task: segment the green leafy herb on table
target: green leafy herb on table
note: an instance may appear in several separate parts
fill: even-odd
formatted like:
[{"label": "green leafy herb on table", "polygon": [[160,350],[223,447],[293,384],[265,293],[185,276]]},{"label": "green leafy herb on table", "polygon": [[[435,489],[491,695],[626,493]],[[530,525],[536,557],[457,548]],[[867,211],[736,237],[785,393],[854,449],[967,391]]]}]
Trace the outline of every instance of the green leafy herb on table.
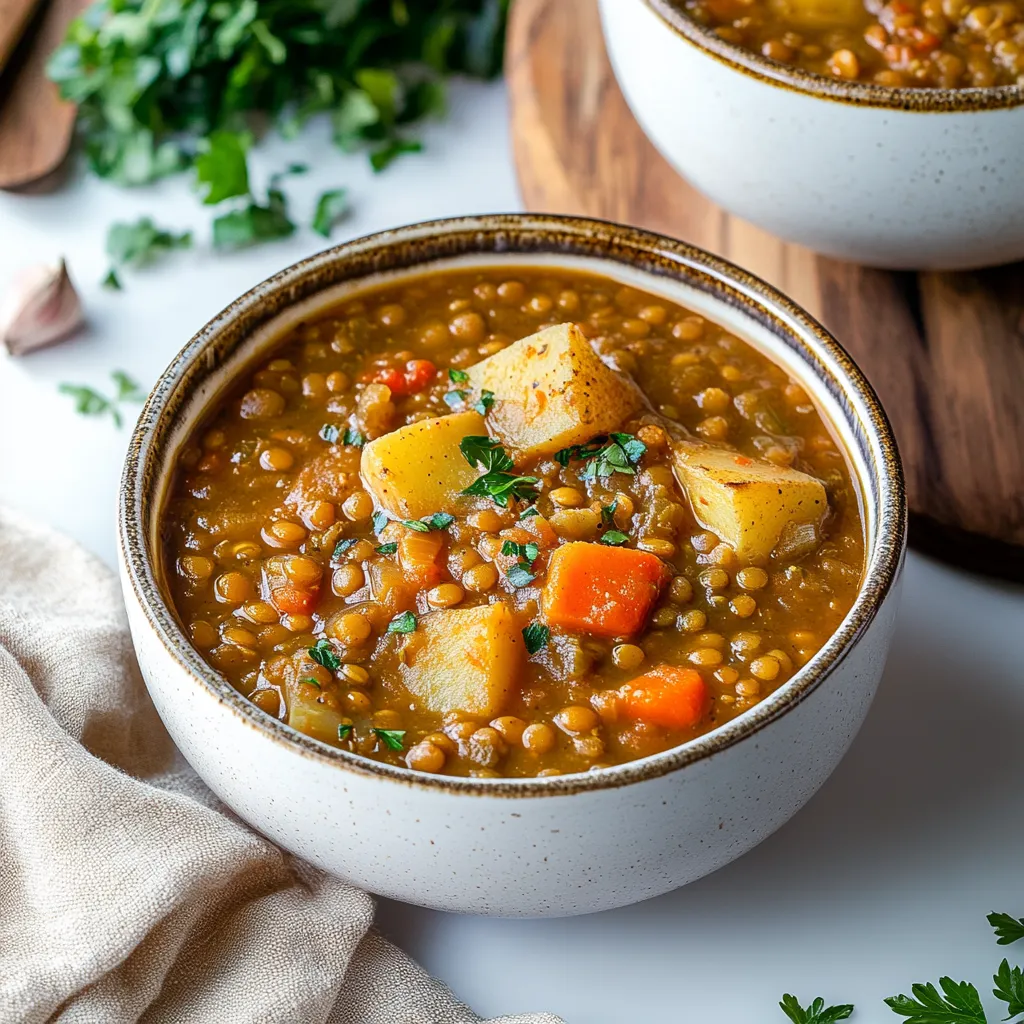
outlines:
[{"label": "green leafy herb on table", "polygon": [[992,913],[987,916],[988,922],[996,932],[998,945],[1006,945],[1024,939],[1024,919],[1017,919],[1008,914]]},{"label": "green leafy herb on table", "polygon": [[257,243],[289,237],[297,228],[289,217],[287,200],[283,192],[273,187],[268,192],[266,201],[262,205],[251,195],[244,206],[218,216],[213,223],[213,244],[215,249],[223,250],[243,248]]},{"label": "green leafy herb on table", "polygon": [[115,386],[115,394],[109,397],[88,386],[68,383],[59,384],[59,392],[75,399],[75,411],[82,415],[98,417],[109,415],[118,428],[122,428],[123,422],[120,406],[125,403],[143,403],[146,398],[146,391],[122,370],[115,370],[110,374]]},{"label": "green leafy herb on table", "polygon": [[853,1005],[845,1004],[826,1007],[823,999],[819,997],[814,999],[806,1009],[802,1007],[796,997],[790,994],[785,994],[779,1005],[789,1019],[795,1024],[834,1024],[839,1021],[847,1019],[852,1015],[854,1009]]},{"label": "green leafy herb on table", "polygon": [[1000,1000],[1007,1003],[1008,1013],[1007,1020],[1024,1014],[1024,974],[1020,967],[1011,967],[1005,957],[993,978],[995,986],[993,993]]},{"label": "green leafy herb on table", "polygon": [[142,217],[133,223],[119,222],[112,224],[108,230],[106,242],[106,252],[111,261],[112,266],[103,282],[105,287],[121,290],[122,286],[118,272],[123,267],[142,267],[153,263],[161,256],[174,250],[190,248],[192,244],[192,232],[175,233],[169,230],[157,227],[149,217]]},{"label": "green leafy herb on table", "polygon": [[906,1018],[906,1024],[987,1024],[987,1019],[977,990],[971,983],[954,981],[947,976],[939,979],[940,993],[933,984],[915,984],[911,986],[912,997],[902,994],[885,999],[885,1003],[899,1016]]},{"label": "green leafy herb on table", "polygon": [[323,192],[318,199],[312,225],[313,230],[324,237],[329,239],[333,226],[346,215],[349,209],[346,189],[336,189]]},{"label": "green leafy herb on table", "polygon": [[[99,0],[70,25],[65,42],[52,56],[47,69],[64,97],[78,104],[78,124],[92,171],[123,185],[138,185],[193,167],[206,204],[248,194],[248,151],[256,124],[271,123],[286,137],[295,137],[313,114],[331,118],[335,142],[344,150],[367,148],[373,168],[380,171],[401,154],[420,150],[420,143],[409,136],[409,125],[445,110],[444,79],[453,72],[488,77],[499,73],[508,0],[446,0],[412,4],[402,0],[246,0],[234,3],[199,0]],[[246,218],[236,213],[218,230],[223,245],[283,236],[286,213],[274,198],[264,208],[252,201]]]}]

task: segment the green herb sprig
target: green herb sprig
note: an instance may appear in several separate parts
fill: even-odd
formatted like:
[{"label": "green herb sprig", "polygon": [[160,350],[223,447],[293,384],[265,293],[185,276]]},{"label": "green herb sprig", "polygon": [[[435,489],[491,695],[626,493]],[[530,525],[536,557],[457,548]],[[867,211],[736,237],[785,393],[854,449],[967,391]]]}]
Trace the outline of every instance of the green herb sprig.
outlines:
[{"label": "green herb sprig", "polygon": [[460,444],[460,450],[471,466],[483,468],[484,474],[460,493],[472,496],[491,497],[500,507],[508,507],[513,499],[533,500],[537,495],[538,478],[530,476],[518,476],[511,472],[514,468],[514,462],[499,442],[489,437],[472,435],[463,438]]},{"label": "green herb sprig", "polygon": [[406,732],[405,730],[392,730],[380,728],[374,728],[373,732],[390,750],[398,752],[404,750],[404,739]]},{"label": "green herb sprig", "polygon": [[416,630],[418,623],[416,615],[410,611],[405,611],[394,617],[388,624],[386,631],[387,633],[402,634],[410,634]]},{"label": "green herb sprig", "polygon": [[637,465],[647,449],[644,443],[632,435],[624,433],[611,433],[606,437],[602,435],[585,445],[570,446],[555,453],[554,458],[562,467],[567,467],[571,461],[585,461],[586,465],[580,475],[584,479],[604,479],[616,473],[635,475]]},{"label": "green herb sprig", "polygon": [[839,1021],[847,1019],[851,1016],[854,1010],[854,1005],[846,1004],[826,1007],[823,999],[817,997],[806,1009],[802,1007],[796,997],[790,994],[785,994],[779,1004],[782,1010],[794,1024],[834,1024]]},{"label": "green herb sprig", "polygon": [[522,633],[527,651],[529,655],[536,654],[546,646],[550,639],[550,630],[547,626],[540,623],[534,622],[523,628]]},{"label": "green herb sprig", "polygon": [[110,374],[115,387],[115,395],[109,397],[88,386],[68,383],[59,384],[59,393],[72,397],[75,401],[75,410],[78,414],[93,417],[110,416],[116,427],[120,429],[123,424],[121,406],[125,403],[143,403],[147,396],[142,387],[123,371],[117,369]]},{"label": "green herb sprig", "polygon": [[190,248],[192,244],[192,234],[188,231],[177,233],[167,229],[157,227],[149,217],[142,217],[134,222],[115,222],[108,230],[106,241],[106,252],[111,262],[111,267],[103,281],[105,287],[115,290],[122,290],[123,286],[118,271],[125,267],[139,268],[152,264],[162,256],[172,251]]},{"label": "green herb sprig", "polygon": [[439,512],[419,520],[401,520],[402,524],[408,528],[417,532],[445,531],[455,522],[455,517],[449,513]]},{"label": "green herb sprig", "polygon": [[309,656],[316,662],[330,671],[337,671],[342,666],[342,661],[335,651],[330,641],[325,638],[321,637],[314,646],[307,649]]}]

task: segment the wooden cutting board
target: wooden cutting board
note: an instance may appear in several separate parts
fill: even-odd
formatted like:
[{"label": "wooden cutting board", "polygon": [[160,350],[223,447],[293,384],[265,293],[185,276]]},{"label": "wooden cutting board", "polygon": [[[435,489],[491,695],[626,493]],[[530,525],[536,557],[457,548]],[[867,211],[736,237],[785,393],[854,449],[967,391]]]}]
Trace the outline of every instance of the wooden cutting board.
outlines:
[{"label": "wooden cutting board", "polygon": [[905,464],[911,513],[910,540],[917,548],[966,568],[1024,581],[1024,263],[973,273],[892,273],[834,261],[782,242],[721,210],[685,182],[656,151],[633,118],[617,86],[606,54],[595,0],[517,0],[512,6],[506,61],[517,171],[525,205],[531,211],[579,214],[628,223],[683,239],[730,259],[777,286],[819,319],[853,355],[876,389],[893,424]]}]

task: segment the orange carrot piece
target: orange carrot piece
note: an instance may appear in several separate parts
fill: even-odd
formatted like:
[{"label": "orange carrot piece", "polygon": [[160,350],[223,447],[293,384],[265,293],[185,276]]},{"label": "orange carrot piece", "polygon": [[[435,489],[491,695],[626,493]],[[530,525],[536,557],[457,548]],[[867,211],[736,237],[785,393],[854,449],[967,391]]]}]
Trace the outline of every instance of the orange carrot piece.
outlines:
[{"label": "orange carrot piece", "polygon": [[648,552],[587,542],[572,542],[557,548],[551,556],[542,596],[542,605],[545,618],[550,624],[574,631],[581,631],[608,637],[627,636],[638,632],[643,626],[651,606],[670,576],[669,571],[661,560]]},{"label": "orange carrot piece", "polygon": [[308,615],[313,612],[317,604],[319,593],[319,586],[314,590],[304,590],[289,583],[270,592],[270,602],[279,613]]},{"label": "orange carrot piece", "polygon": [[694,669],[662,664],[625,685],[620,692],[622,708],[628,715],[663,727],[681,729],[692,728],[699,724],[710,709],[710,693],[707,685],[699,673]]}]

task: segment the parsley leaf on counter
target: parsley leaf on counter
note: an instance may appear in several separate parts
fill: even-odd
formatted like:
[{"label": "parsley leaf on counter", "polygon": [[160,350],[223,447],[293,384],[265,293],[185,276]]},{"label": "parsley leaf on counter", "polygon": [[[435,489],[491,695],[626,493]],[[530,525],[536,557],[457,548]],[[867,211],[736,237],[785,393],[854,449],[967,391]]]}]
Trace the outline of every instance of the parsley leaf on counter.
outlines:
[{"label": "parsley leaf on counter", "polygon": [[346,189],[336,189],[323,192],[318,199],[314,216],[311,227],[314,231],[324,237],[329,239],[333,226],[345,216],[349,209]]},{"label": "parsley leaf on counter", "polygon": [[208,186],[203,202],[207,205],[215,205],[227,199],[250,194],[247,155],[253,141],[251,133],[219,130],[210,134],[195,157],[196,180],[199,184]]},{"label": "parsley leaf on counter", "polygon": [[993,978],[995,986],[993,993],[996,997],[1008,1005],[1008,1014],[1006,1020],[1024,1014],[1024,973],[1019,966],[1011,968],[1005,957]]},{"label": "parsley leaf on counter", "polygon": [[187,231],[179,234],[156,226],[149,217],[142,217],[133,223],[119,222],[112,224],[108,230],[106,241],[106,252],[113,264],[103,282],[105,287],[121,291],[122,285],[116,270],[126,266],[141,267],[151,264],[162,255],[177,249],[189,248],[192,244],[192,233]]},{"label": "parsley leaf on counter", "polygon": [[115,269],[111,268],[101,282],[103,287],[110,290],[119,291],[123,291],[123,286]]},{"label": "parsley leaf on counter", "polygon": [[393,139],[382,146],[372,151],[370,155],[370,160],[373,170],[378,173],[384,170],[400,156],[404,154],[420,153],[423,148],[423,144],[415,140]]},{"label": "parsley leaf on counter", "polygon": [[374,728],[373,732],[388,748],[394,751],[401,751],[404,747],[404,742],[405,730],[392,730],[380,728]]},{"label": "parsley leaf on counter", "polygon": [[971,983],[954,981],[948,977],[942,977],[939,981],[942,994],[931,984],[914,984],[911,989],[913,998],[902,994],[885,999],[885,1003],[898,1015],[906,1018],[905,1024],[987,1024],[987,1019],[977,990]]},{"label": "parsley leaf on counter", "polygon": [[272,187],[268,192],[266,204],[261,206],[252,195],[245,206],[218,216],[213,223],[213,244],[215,249],[237,249],[262,242],[288,237],[294,233],[296,226],[289,218],[287,200],[283,192]]},{"label": "parsley leaf on counter", "polygon": [[987,916],[988,923],[995,929],[998,944],[1007,945],[1024,938],[1024,919],[1017,919],[1008,914],[992,913]]},{"label": "parsley leaf on counter", "polygon": [[129,376],[121,370],[115,370],[110,374],[116,389],[114,397],[108,397],[88,386],[68,383],[61,383],[58,389],[61,394],[65,394],[75,399],[75,410],[78,414],[97,417],[109,414],[118,429],[124,424],[119,405],[125,402],[142,403],[146,398],[146,392]]},{"label": "parsley leaf on counter", "polygon": [[805,1009],[800,1004],[796,997],[790,994],[785,994],[779,1005],[784,1012],[794,1024],[834,1024],[839,1021],[847,1019],[852,1015],[854,1009],[853,1005],[845,1004],[826,1007],[822,998],[818,997]]},{"label": "parsley leaf on counter", "polygon": [[532,655],[538,653],[548,642],[550,638],[550,629],[543,624],[534,622],[523,628],[522,633],[528,654]]},{"label": "parsley leaf on counter", "polygon": [[325,638],[320,638],[313,647],[308,649],[308,654],[312,659],[323,667],[331,671],[335,671],[339,669],[342,663],[329,640]]}]

